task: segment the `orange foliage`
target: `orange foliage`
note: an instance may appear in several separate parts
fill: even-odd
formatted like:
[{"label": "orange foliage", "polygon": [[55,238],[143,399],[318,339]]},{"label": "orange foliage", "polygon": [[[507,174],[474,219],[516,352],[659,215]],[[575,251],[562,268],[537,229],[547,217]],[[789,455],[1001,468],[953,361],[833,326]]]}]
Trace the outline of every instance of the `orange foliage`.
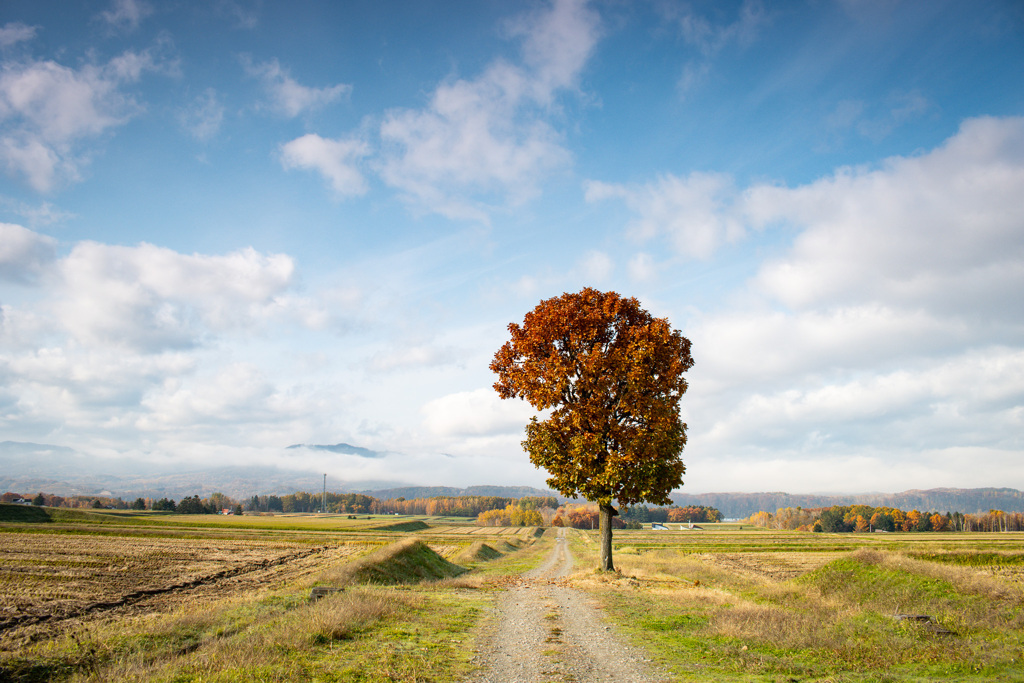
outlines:
[{"label": "orange foliage", "polygon": [[688,386],[682,374],[693,365],[689,342],[664,319],[655,319],[633,299],[589,288],[543,301],[526,315],[523,324],[509,324],[511,339],[498,350],[490,366],[499,378],[494,387],[502,398],[525,398],[535,409],[551,411],[545,421],[532,420],[527,426],[527,440],[523,443],[532,463],[550,473],[547,485],[567,496],[579,496],[609,506],[614,498],[623,506],[644,502],[670,504],[668,493],[681,484],[684,466],[680,456],[686,442],[685,427],[679,417],[679,400]]}]

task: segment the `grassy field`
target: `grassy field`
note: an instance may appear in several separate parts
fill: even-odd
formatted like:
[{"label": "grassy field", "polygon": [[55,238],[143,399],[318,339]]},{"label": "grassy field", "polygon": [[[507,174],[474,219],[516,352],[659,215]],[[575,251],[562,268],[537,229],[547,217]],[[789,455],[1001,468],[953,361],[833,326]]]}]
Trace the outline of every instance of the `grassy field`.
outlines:
[{"label": "grassy field", "polygon": [[[0,681],[458,681],[470,674],[476,626],[508,576],[535,566],[551,549],[553,532],[529,528],[487,528],[456,518],[327,515],[211,516],[68,511],[0,506]],[[704,532],[625,530],[615,532],[617,573],[596,573],[596,531],[570,534],[579,569],[571,583],[595,595],[609,620],[679,681],[1024,681],[1024,534],[816,534],[766,531],[738,525],[707,525]],[[344,588],[311,602],[313,587]],[[901,618],[897,615],[928,616],[929,621]]]},{"label": "grassy field", "polygon": [[[709,527],[705,532],[616,531],[618,574],[576,578],[599,597],[609,617],[680,680],[692,681],[1022,681],[1024,673],[1024,534],[817,534]],[[577,539],[576,553],[590,551],[593,539]]]}]

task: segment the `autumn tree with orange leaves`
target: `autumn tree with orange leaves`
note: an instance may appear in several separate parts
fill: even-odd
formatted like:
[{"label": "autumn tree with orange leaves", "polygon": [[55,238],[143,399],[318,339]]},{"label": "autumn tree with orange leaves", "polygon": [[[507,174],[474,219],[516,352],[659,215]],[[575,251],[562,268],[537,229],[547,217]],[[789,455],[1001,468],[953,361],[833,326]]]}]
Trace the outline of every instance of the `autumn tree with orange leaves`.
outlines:
[{"label": "autumn tree with orange leaves", "polygon": [[680,457],[686,442],[686,425],[680,420],[679,403],[688,386],[683,374],[693,366],[689,340],[670,327],[667,319],[653,318],[636,299],[590,288],[545,300],[525,316],[523,324],[509,324],[510,339],[497,352],[489,368],[500,377],[493,386],[503,399],[523,398],[539,411],[549,411],[543,422],[534,417],[527,426],[524,447],[534,465],[546,469],[550,476],[545,483],[567,497],[582,497],[598,504],[601,543],[599,568],[612,571],[612,517],[618,514],[612,504],[633,505],[644,502],[662,505],[670,503],[669,493],[681,484],[685,467]]}]

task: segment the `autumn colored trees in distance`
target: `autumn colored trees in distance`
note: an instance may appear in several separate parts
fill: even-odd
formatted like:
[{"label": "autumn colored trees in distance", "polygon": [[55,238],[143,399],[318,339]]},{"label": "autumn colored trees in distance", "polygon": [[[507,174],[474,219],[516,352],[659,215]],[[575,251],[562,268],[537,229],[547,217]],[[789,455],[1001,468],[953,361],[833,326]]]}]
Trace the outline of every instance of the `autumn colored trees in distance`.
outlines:
[{"label": "autumn colored trees in distance", "polygon": [[854,505],[823,508],[780,508],[773,514],[763,511],[750,516],[746,521],[755,526],[773,529],[785,529],[833,533],[881,531],[892,532],[964,531],[1024,531],[1024,514],[992,510],[985,514],[965,514],[958,512],[921,512],[917,510],[904,511],[897,508]]}]

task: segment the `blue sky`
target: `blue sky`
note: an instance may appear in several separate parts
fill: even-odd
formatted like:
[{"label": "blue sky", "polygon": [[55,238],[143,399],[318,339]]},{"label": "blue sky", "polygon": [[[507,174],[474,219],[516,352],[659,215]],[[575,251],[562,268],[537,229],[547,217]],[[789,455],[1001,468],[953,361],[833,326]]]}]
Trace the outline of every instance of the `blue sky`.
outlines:
[{"label": "blue sky", "polygon": [[[157,462],[302,465],[350,482],[390,480],[421,484],[544,484],[519,446],[529,407],[496,398],[487,365],[512,323],[543,299],[590,285],[631,295],[693,340],[695,362],[682,410],[689,425],[685,490],[889,491],[942,486],[1024,486],[1024,174],[1024,9],[1016,2],[500,2],[8,2],[0,9],[0,432],[4,439],[69,446],[89,454]],[[378,458],[283,450],[290,444],[341,442],[380,451]]]}]

